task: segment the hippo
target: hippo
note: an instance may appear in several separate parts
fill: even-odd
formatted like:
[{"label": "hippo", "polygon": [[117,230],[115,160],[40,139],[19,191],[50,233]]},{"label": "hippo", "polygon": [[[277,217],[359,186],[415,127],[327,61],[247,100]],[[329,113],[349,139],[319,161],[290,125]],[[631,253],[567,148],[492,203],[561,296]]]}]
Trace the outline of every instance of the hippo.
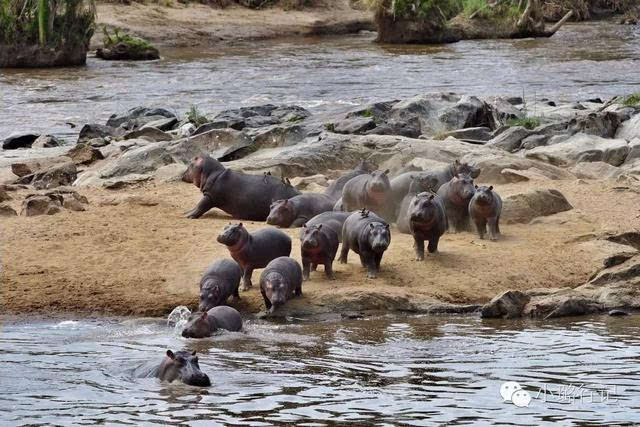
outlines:
[{"label": "hippo", "polygon": [[167,349],[166,356],[159,365],[154,367],[143,375],[138,376],[151,377],[156,377],[163,381],[172,382],[178,380],[184,384],[205,387],[212,386],[209,377],[204,373],[200,369],[196,352],[182,351],[174,352]]},{"label": "hippo", "polygon": [[342,197],[341,197],[339,198],[338,198],[333,207],[333,211],[340,212],[344,211],[344,205],[343,207]]},{"label": "hippo", "polygon": [[250,234],[244,227],[242,223],[238,224],[228,224],[224,229],[217,237],[217,241],[227,246],[231,256],[240,266],[243,270],[243,290],[247,290],[252,287],[251,278],[253,270],[257,268],[263,268],[271,261],[276,258],[283,256],[289,256],[291,251],[291,238],[281,231],[271,227],[260,229]]},{"label": "hippo", "polygon": [[260,278],[260,288],[267,310],[272,313],[286,302],[296,296],[302,296],[302,280],[303,282],[302,270],[298,262],[287,256],[283,256],[275,259],[270,262],[263,271]]},{"label": "hippo", "polygon": [[267,218],[267,223],[271,225],[287,228],[292,227],[296,228],[301,226],[310,219],[323,212],[332,211],[335,201],[326,195],[318,193],[305,193],[288,199],[278,200],[273,202],[270,207],[270,212]]},{"label": "hippo", "polygon": [[438,178],[438,182],[432,189],[432,191],[437,192],[441,186],[450,181],[456,176],[461,174],[468,175],[475,180],[480,174],[481,170],[477,167],[460,161],[456,159],[454,162],[446,166],[430,171]]},{"label": "hippo", "polygon": [[347,182],[357,176],[369,173],[374,171],[377,169],[377,165],[365,160],[361,160],[361,162],[352,170],[342,175],[330,184],[325,191],[324,194],[328,196],[335,201],[341,197],[343,189]]},{"label": "hippo", "polygon": [[304,226],[300,236],[301,244],[301,256],[303,267],[303,280],[309,280],[310,269],[315,270],[316,266],[322,264],[325,268],[325,275],[330,279],[334,279],[332,265],[338,250],[339,242],[338,234],[330,227],[322,224],[306,226]]},{"label": "hippo", "polygon": [[389,170],[382,171],[376,171],[369,174],[356,176],[349,181],[343,189],[342,199],[344,210],[350,212],[362,209],[367,209],[375,213],[386,221],[393,221],[395,214],[395,208],[393,202],[393,197],[388,176]]},{"label": "hippo", "polygon": [[235,261],[226,259],[216,261],[211,264],[204,274],[200,282],[200,296],[199,311],[204,312],[213,307],[225,304],[229,296],[233,295],[235,298],[239,298],[238,288],[243,274],[243,270]]},{"label": "hippo", "polygon": [[342,245],[340,259],[340,263],[347,263],[348,253],[350,249],[360,255],[361,263],[363,267],[367,268],[367,278],[376,278],[380,265],[382,257],[391,242],[390,225],[374,213],[364,209],[361,211],[353,212],[344,223],[342,233]]},{"label": "hippo", "polygon": [[447,228],[447,223],[445,210],[439,197],[431,192],[422,192],[413,196],[406,210],[403,218],[398,220],[398,229],[400,232],[412,234],[414,239],[414,248],[416,255],[416,260],[420,261],[424,260],[424,241],[428,240],[428,249],[429,253],[437,252],[439,239],[445,232]]},{"label": "hippo", "polygon": [[470,175],[462,174],[456,176],[450,181],[441,186],[437,192],[442,202],[445,209],[448,227],[448,230],[453,233],[463,230],[469,230],[469,203],[475,192],[475,188],[473,183],[473,179]]},{"label": "hippo", "polygon": [[[337,234],[339,243],[342,241],[342,228],[345,221],[349,216],[351,214],[347,212],[339,212],[334,211],[330,212],[325,212],[318,215],[309,220],[305,225],[308,227],[321,224],[325,227],[329,227]],[[305,230],[301,230],[301,236],[304,231]]]},{"label": "hippo", "polygon": [[476,191],[469,203],[468,209],[471,220],[475,225],[480,238],[484,240],[484,235],[488,224],[488,228],[490,240],[496,241],[500,233],[499,224],[502,206],[502,198],[493,190],[493,186],[486,187],[486,186],[479,187],[475,186]]},{"label": "hippo", "polygon": [[210,336],[219,329],[236,332],[242,330],[242,319],[240,313],[234,308],[227,306],[218,306],[212,308],[205,312],[198,312],[192,313],[187,323],[182,332],[182,336],[188,338],[204,338]]},{"label": "hippo", "polygon": [[285,180],[269,175],[252,175],[234,171],[226,168],[218,161],[208,156],[194,158],[181,179],[196,185],[204,195],[195,208],[187,212],[186,216],[193,219],[198,218],[211,209],[217,207],[235,218],[258,221],[264,221],[269,214],[270,206],[274,200],[287,199],[300,194],[290,183]]},{"label": "hippo", "polygon": [[[396,218],[398,218],[401,206],[404,199],[411,192],[411,198],[416,194],[426,191],[431,191],[435,192],[438,181],[436,174],[429,172],[408,172],[397,176],[390,181],[391,189],[393,196],[393,202],[396,209]],[[415,185],[412,191],[409,189]]]}]

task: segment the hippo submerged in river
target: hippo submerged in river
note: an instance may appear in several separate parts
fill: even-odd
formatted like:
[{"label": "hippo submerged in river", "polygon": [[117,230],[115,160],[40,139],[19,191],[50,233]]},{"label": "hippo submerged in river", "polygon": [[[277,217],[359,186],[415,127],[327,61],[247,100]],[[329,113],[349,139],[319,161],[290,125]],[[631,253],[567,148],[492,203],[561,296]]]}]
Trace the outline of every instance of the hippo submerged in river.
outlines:
[{"label": "hippo submerged in river", "polygon": [[266,220],[268,224],[284,228],[292,227],[296,228],[301,226],[315,216],[323,212],[332,211],[335,201],[325,194],[315,193],[305,193],[288,199],[278,200],[271,204],[269,215]]},{"label": "hippo submerged in river", "polygon": [[240,281],[243,275],[243,270],[235,261],[227,259],[222,259],[212,263],[206,271],[200,282],[200,296],[199,311],[204,312],[213,307],[225,304],[229,296],[233,296],[239,298],[238,290]]},{"label": "hippo submerged in river", "polygon": [[270,206],[274,200],[287,199],[300,194],[290,183],[284,180],[267,174],[263,175],[252,175],[234,171],[226,168],[219,162],[208,156],[194,158],[183,176],[183,181],[192,183],[199,188],[203,195],[197,206],[185,215],[190,218],[198,218],[211,209],[217,207],[235,218],[259,221],[264,221],[269,214]]},{"label": "hippo submerged in river", "polygon": [[236,332],[242,330],[242,318],[239,312],[232,307],[224,306],[218,306],[212,308],[206,312],[196,312],[191,315],[187,324],[182,331],[182,336],[188,338],[203,338],[211,336],[214,332],[220,329]]},{"label": "hippo submerged in river", "polygon": [[156,377],[163,381],[172,382],[177,380],[185,384],[197,386],[207,387],[211,385],[209,377],[201,371],[198,362],[198,358],[195,351],[191,352],[187,351],[180,351],[174,352],[167,349],[165,357],[160,364],[150,369],[146,368],[142,368],[136,369],[136,376],[141,377]]}]

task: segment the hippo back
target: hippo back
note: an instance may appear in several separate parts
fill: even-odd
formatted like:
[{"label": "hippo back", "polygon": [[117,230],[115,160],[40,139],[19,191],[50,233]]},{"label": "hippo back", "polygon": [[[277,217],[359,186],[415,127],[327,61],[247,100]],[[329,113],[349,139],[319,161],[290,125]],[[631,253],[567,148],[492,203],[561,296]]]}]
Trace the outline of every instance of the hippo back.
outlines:
[{"label": "hippo back", "polygon": [[210,309],[207,313],[210,319],[214,318],[216,327],[220,329],[224,329],[230,331],[240,331],[242,328],[242,318],[239,312],[233,308],[228,306],[218,306]]},{"label": "hippo back", "polygon": [[342,228],[345,221],[349,216],[351,214],[347,212],[324,212],[314,217],[306,223],[307,228],[308,227],[321,224],[325,227],[332,229],[338,236],[339,243],[341,242],[342,234]]}]

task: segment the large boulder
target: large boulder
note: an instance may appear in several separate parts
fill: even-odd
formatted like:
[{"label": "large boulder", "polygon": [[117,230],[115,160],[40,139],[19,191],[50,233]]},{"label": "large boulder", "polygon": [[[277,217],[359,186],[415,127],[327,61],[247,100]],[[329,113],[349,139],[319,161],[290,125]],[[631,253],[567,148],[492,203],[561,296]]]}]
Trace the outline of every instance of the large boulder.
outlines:
[{"label": "large boulder", "polygon": [[637,159],[640,159],[640,137],[637,137],[630,141],[629,146],[629,152],[625,160],[625,163],[629,163]]},{"label": "large boulder", "polygon": [[63,141],[51,135],[41,135],[34,141],[31,147],[34,148],[49,148],[61,146],[64,144]]},{"label": "large boulder", "polygon": [[99,48],[96,51],[96,57],[105,60],[155,60],[160,58],[158,49],[150,45],[141,46],[129,43],[123,41],[121,42]]},{"label": "large boulder", "polygon": [[22,177],[16,182],[23,184],[31,184],[38,189],[47,189],[70,185],[74,182],[77,176],[77,170],[75,165],[72,161],[67,163],[57,164],[37,171],[31,174]]},{"label": "large boulder", "polygon": [[573,209],[572,205],[569,203],[562,193],[554,189],[545,189],[541,190],[535,190],[524,193],[513,194],[504,198],[501,219],[507,223],[528,223],[535,218],[542,216],[547,216]]},{"label": "large boulder", "polygon": [[640,138],[640,113],[635,115],[631,119],[624,122],[619,126],[615,135],[616,138],[624,139],[630,141],[635,138]]},{"label": "large boulder", "polygon": [[99,149],[94,148],[87,144],[81,144],[71,148],[66,155],[71,158],[75,165],[87,165],[99,160],[102,160],[104,157],[102,153]]},{"label": "large boulder", "polygon": [[589,162],[600,161],[608,163],[614,166],[619,166],[624,162],[626,157],[629,152],[629,147],[626,140],[622,139],[607,139],[596,136],[579,133],[573,136],[564,142],[550,146],[533,148],[524,155],[528,158],[542,161],[559,166],[571,166],[581,162]]},{"label": "large boulder", "polygon": [[520,317],[525,306],[530,300],[530,296],[522,292],[509,290],[495,297],[488,303],[483,306],[481,310],[481,317],[486,318],[515,318]]},{"label": "large boulder", "polygon": [[3,150],[9,150],[23,148],[28,148],[32,147],[32,145],[40,135],[31,133],[25,134],[15,134],[8,137],[3,141],[2,146]]},{"label": "large boulder", "polygon": [[123,132],[113,127],[97,124],[85,124],[80,130],[77,142],[79,144],[85,143],[93,139],[98,138],[105,138],[109,137],[114,138],[120,136]]},{"label": "large boulder", "polygon": [[45,195],[31,195],[26,197],[24,201],[23,200],[21,215],[24,216],[51,215],[55,214],[61,211],[64,198],[56,196],[52,197]]},{"label": "large boulder", "polygon": [[486,145],[489,147],[502,149],[508,152],[517,152],[521,147],[522,141],[533,133],[529,130],[521,126],[512,126],[495,137],[489,140]]},{"label": "large boulder", "polygon": [[139,129],[144,129],[149,127],[152,128],[156,128],[164,132],[172,130],[178,123],[177,117],[172,117],[166,118],[155,119],[148,122],[142,125]]},{"label": "large boulder", "polygon": [[580,133],[595,135],[604,138],[614,138],[619,125],[621,121],[619,115],[612,112],[604,111],[600,112],[596,112],[574,118],[569,123],[569,130],[571,134]]},{"label": "large boulder", "polygon": [[124,134],[123,138],[126,140],[133,139],[146,139],[153,142],[168,141],[173,140],[170,134],[164,132],[157,128],[148,126],[146,127],[142,127],[136,130],[130,131]]},{"label": "large boulder", "polygon": [[[153,121],[163,119],[161,118],[177,119],[175,114],[172,112],[162,108],[135,107],[122,114],[114,114],[107,120],[106,125],[113,128],[124,127],[130,130],[141,126],[137,120],[146,117],[153,117]],[[146,120],[145,124],[149,122]]]},{"label": "large boulder", "polygon": [[0,203],[0,217],[8,217],[17,216],[17,212],[10,206],[7,204],[2,203],[1,205]]}]

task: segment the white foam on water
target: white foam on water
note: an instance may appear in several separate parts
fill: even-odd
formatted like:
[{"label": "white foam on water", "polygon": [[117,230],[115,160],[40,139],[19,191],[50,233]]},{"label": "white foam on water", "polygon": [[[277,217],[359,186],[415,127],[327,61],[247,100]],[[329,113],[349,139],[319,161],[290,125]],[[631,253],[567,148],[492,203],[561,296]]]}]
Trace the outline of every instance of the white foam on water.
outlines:
[{"label": "white foam on water", "polygon": [[176,306],[168,316],[167,321],[167,326],[170,327],[173,325],[174,333],[180,335],[182,330],[187,323],[191,312],[186,306]]}]

